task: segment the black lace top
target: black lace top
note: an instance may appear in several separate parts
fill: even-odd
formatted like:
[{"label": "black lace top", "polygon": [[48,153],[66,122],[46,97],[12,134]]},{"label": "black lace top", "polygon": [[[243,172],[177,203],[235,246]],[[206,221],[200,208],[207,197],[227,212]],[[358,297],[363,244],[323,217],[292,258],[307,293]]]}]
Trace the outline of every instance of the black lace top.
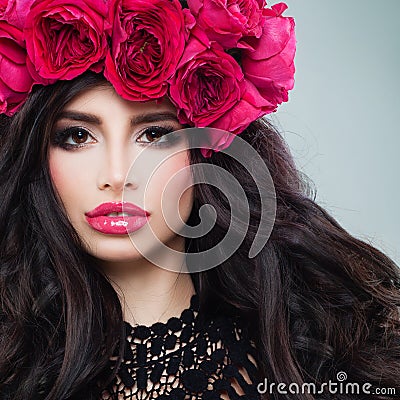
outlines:
[{"label": "black lace top", "polygon": [[162,399],[177,400],[202,399],[206,400],[229,399],[260,399],[257,389],[256,351],[254,345],[245,336],[246,331],[234,317],[221,316],[205,323],[198,318],[199,302],[198,294],[193,294],[190,307],[182,311],[180,317],[172,317],[165,323],[157,322],[149,327],[142,325],[133,327],[125,321],[126,341],[124,358],[114,382],[103,393],[102,399]]}]

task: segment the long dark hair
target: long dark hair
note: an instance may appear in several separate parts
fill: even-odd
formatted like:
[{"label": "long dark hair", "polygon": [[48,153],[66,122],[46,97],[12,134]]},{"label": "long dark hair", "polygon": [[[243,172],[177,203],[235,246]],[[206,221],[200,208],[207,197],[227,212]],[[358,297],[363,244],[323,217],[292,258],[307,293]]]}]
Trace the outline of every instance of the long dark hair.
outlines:
[{"label": "long dark hair", "polygon": [[[267,165],[274,183],[277,201],[276,220],[269,240],[257,256],[249,260],[248,253],[260,220],[261,203],[253,178],[224,153],[214,153],[210,159],[203,158],[198,148],[189,150],[191,163],[209,163],[223,168],[237,179],[247,195],[251,206],[248,233],[239,249],[218,267],[191,275],[200,300],[200,314],[210,318],[215,311],[242,316],[258,350],[259,379],[278,383],[329,382],[338,371],[346,371],[349,382],[368,382],[375,386],[396,387],[400,373],[400,273],[394,262],[372,246],[351,236],[314,201],[311,186],[304,175],[298,171],[282,138],[276,130],[263,119],[251,124],[240,136],[254,147]],[[51,131],[57,116],[67,102],[83,90],[102,83],[104,78],[93,73],[87,73],[69,82],[61,81],[46,87],[37,87],[19,112],[13,118],[1,117],[0,197],[0,349],[0,399],[98,399],[102,389],[112,380],[118,365],[111,371],[108,360],[117,351],[122,358],[123,317],[117,294],[92,257],[85,252],[54,191],[49,174],[47,156]],[[230,208],[218,188],[211,185],[199,184],[194,187],[194,205],[188,223],[195,225],[201,205],[208,204],[215,208],[217,219],[212,231],[204,237],[186,241],[187,251],[198,252],[214,246],[230,225]],[[292,394],[291,399],[314,399],[312,394]],[[335,397],[342,400],[351,397],[341,393]]]}]

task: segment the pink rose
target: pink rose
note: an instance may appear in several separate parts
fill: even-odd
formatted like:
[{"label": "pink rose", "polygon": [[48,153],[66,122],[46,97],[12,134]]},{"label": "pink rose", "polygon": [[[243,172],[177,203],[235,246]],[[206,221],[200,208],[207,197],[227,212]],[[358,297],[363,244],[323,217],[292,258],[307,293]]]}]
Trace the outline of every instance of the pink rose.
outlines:
[{"label": "pink rose", "polygon": [[[183,55],[175,75],[170,81],[169,97],[178,109],[178,118],[182,124],[189,124],[198,127],[211,127],[237,134],[246,128],[255,119],[273,109],[273,105],[260,96],[258,92],[251,83],[245,80],[240,67],[234,58],[225,52],[217,42],[207,42],[205,37],[200,30],[194,30]],[[219,151],[227,147],[233,139],[233,135],[225,135],[211,130],[212,135],[207,138],[207,142],[215,151]],[[211,154],[210,150],[202,149],[202,153],[206,158]]]},{"label": "pink rose", "polygon": [[244,36],[251,36],[260,37],[262,32],[261,25],[261,21],[263,0],[188,0],[188,5],[191,11],[196,18],[198,24],[206,33],[210,40],[216,41],[226,49],[231,48],[238,47],[238,41]]},{"label": "pink rose", "polygon": [[23,43],[23,38],[22,31],[15,27],[10,25],[5,21],[0,21],[0,112],[10,116],[17,111],[20,106],[26,99],[31,89],[34,82],[28,71],[26,64],[27,55]]},{"label": "pink rose", "polygon": [[111,48],[106,57],[104,76],[111,82],[118,93],[126,99],[143,101],[161,97],[165,95],[168,88],[167,81],[174,73],[183,52],[187,35],[185,29],[185,15],[178,0],[117,0],[113,9],[115,13]]},{"label": "pink rose", "polygon": [[6,0],[0,0],[0,19],[4,19],[4,15],[5,13],[9,2]]},{"label": "pink rose", "polygon": [[103,0],[36,0],[27,16],[24,34],[29,57],[35,70],[42,78],[70,80],[89,69],[99,72],[103,69],[102,62],[107,52],[107,32],[111,27],[108,19],[108,4]]},{"label": "pink rose", "polygon": [[239,66],[233,58],[225,52],[215,41],[208,47],[195,37],[191,36],[176,72],[170,83],[170,99],[179,107],[178,117],[182,123],[193,123],[198,127],[204,127],[209,126],[239,101],[242,94],[243,80],[243,74]]},{"label": "pink rose", "polygon": [[210,148],[202,148],[201,153],[206,158],[211,157],[213,151],[217,152],[229,147],[235,136],[239,134],[249,126],[251,122],[275,110],[275,106],[268,103],[265,99],[261,97],[254,85],[245,80],[245,89],[240,100],[226,113],[209,126],[228,132],[224,133],[217,130],[210,130],[207,137],[205,137],[203,143],[207,143]]},{"label": "pink rose", "polygon": [[35,0],[0,0],[0,14],[1,18],[5,20],[12,25],[22,30],[25,25],[26,17],[29,11],[31,6]]},{"label": "pink rose", "polygon": [[284,3],[280,3],[269,9],[263,9],[263,16],[264,20],[262,37],[261,35],[260,39],[249,38],[245,41],[253,48],[243,50],[242,59],[242,65],[245,77],[255,85],[262,96],[269,101],[277,105],[288,100],[288,90],[292,89],[294,85],[294,75],[295,71],[294,60],[296,46],[296,42],[294,29],[295,25],[293,18],[289,17],[284,17],[281,15],[287,7]]}]

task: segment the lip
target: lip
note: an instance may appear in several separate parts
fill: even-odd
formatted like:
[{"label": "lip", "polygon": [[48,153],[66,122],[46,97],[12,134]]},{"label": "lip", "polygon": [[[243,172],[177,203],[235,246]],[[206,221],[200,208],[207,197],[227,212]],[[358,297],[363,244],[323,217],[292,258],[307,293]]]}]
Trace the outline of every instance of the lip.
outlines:
[{"label": "lip", "polygon": [[[111,202],[103,203],[91,211],[85,213],[86,219],[90,226],[97,231],[106,234],[117,234],[119,235],[128,234],[139,229],[148,222],[149,213],[133,203],[119,201],[117,202]],[[110,213],[119,213],[123,212],[131,215],[128,216],[106,216]]]}]

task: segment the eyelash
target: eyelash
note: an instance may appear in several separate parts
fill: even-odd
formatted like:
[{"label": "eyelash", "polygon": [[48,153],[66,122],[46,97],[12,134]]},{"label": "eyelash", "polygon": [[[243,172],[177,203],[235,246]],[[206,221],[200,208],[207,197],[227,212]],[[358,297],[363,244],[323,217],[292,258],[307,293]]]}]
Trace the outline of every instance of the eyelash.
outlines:
[{"label": "eyelash", "polygon": [[[176,130],[176,128],[172,126],[152,126],[144,129],[136,138],[139,138],[149,133],[154,132],[157,134],[161,134],[160,138],[153,141],[154,142],[143,143],[137,142],[141,146],[147,146],[168,147],[173,145],[179,140],[179,136],[172,133],[170,133]],[[62,148],[66,150],[75,150],[89,145],[88,143],[74,144],[66,143],[67,139],[72,135],[80,131],[84,131],[88,136],[94,139],[89,130],[83,127],[75,126],[71,126],[55,132],[52,140],[53,144]],[[169,134],[167,138],[164,142],[159,142],[166,134]]]}]

